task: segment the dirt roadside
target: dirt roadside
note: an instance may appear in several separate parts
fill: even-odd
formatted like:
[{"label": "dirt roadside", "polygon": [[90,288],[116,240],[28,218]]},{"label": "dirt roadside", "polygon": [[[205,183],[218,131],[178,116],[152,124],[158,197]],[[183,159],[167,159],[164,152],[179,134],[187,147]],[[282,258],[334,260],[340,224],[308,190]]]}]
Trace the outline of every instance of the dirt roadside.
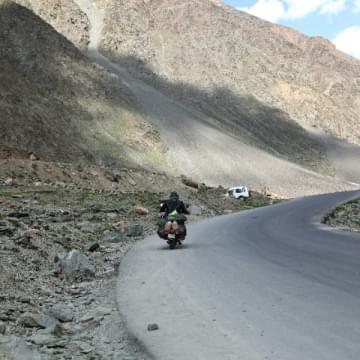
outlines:
[{"label": "dirt roadside", "polygon": [[0,359],[123,359],[134,360],[147,359],[139,347],[128,336],[120,318],[114,294],[115,281],[121,260],[134,243],[153,233],[156,229],[159,202],[173,189],[177,190],[191,210],[190,221],[196,221],[203,218],[270,204],[273,199],[256,193],[250,202],[224,198],[225,188],[211,188],[183,179],[137,170],[124,169],[117,172],[99,168],[88,168],[70,165],[11,159],[11,161],[4,161],[0,178],[0,316]]}]

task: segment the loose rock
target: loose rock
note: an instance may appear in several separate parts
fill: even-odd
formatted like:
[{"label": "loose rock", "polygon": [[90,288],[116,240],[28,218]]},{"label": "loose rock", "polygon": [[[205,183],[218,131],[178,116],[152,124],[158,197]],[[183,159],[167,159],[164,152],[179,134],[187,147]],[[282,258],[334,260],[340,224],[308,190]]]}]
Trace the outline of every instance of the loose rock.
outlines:
[{"label": "loose rock", "polygon": [[190,214],[192,215],[196,215],[198,216],[202,214],[202,207],[196,204],[192,204],[189,209]]},{"label": "loose rock", "polygon": [[100,245],[97,243],[95,243],[91,245],[88,250],[90,252],[94,252],[100,249]]},{"label": "loose rock", "polygon": [[1,359],[8,360],[16,359],[17,360],[41,360],[41,356],[36,350],[32,350],[26,343],[25,341],[15,336],[2,336],[0,339],[0,351]]},{"label": "loose rock", "polygon": [[14,179],[10,178],[7,178],[4,182],[4,183],[6,186],[10,186],[14,185]]},{"label": "loose rock", "polygon": [[30,342],[40,346],[55,345],[59,340],[60,339],[55,336],[47,333],[41,332],[40,332],[33,335],[29,338],[28,339]]},{"label": "loose rock", "polygon": [[129,225],[127,231],[127,236],[130,237],[138,237],[143,235],[144,231],[143,226],[139,224],[131,224],[133,225]]},{"label": "loose rock", "polygon": [[181,176],[181,180],[183,184],[192,188],[197,189],[199,188],[199,183],[198,183],[187,177],[183,175]]},{"label": "loose rock", "polygon": [[70,322],[73,320],[74,316],[72,310],[70,310],[61,305],[60,305],[57,304],[52,307],[47,309],[47,312],[52,316],[58,320],[62,322]]},{"label": "loose rock", "polygon": [[79,347],[82,353],[87,354],[93,351],[93,348],[88,344],[84,342],[77,342],[77,344]]},{"label": "loose rock", "polygon": [[22,326],[32,328],[38,328],[47,329],[45,328],[51,329],[51,330],[55,328],[58,323],[56,319],[50,316],[43,314],[24,313],[26,314],[22,315],[19,321]]},{"label": "loose rock", "polygon": [[159,330],[159,325],[155,323],[153,324],[149,324],[147,328],[148,331],[155,331]]},{"label": "loose rock", "polygon": [[2,322],[0,322],[0,333],[1,335],[5,335],[6,331],[6,327],[4,323]]},{"label": "loose rock", "polygon": [[137,215],[145,215],[149,214],[149,210],[145,208],[140,206],[137,206],[133,208],[133,212]]},{"label": "loose rock", "polygon": [[114,243],[118,243],[124,241],[125,239],[125,234],[122,232],[118,231],[114,231],[104,236],[103,239],[104,242]]},{"label": "loose rock", "polygon": [[63,255],[57,255],[58,271],[64,274],[66,280],[71,281],[81,281],[91,279],[95,277],[95,269],[88,258],[77,250],[71,250],[69,254]]}]

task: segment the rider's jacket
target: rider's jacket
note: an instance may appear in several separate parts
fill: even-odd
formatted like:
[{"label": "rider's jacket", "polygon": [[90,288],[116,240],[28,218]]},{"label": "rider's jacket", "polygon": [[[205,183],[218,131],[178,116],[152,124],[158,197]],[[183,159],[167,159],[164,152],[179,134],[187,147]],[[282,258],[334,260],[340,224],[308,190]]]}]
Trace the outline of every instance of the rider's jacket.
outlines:
[{"label": "rider's jacket", "polygon": [[167,214],[169,214],[175,211],[180,214],[189,214],[189,212],[186,208],[183,202],[179,200],[172,199],[168,199],[163,201],[160,208],[160,212],[164,212]]}]

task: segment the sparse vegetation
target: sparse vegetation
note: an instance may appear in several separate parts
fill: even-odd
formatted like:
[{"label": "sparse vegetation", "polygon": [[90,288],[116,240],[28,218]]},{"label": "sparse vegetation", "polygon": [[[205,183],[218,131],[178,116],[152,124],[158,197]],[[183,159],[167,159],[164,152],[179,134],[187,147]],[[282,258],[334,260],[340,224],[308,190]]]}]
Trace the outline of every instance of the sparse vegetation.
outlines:
[{"label": "sparse vegetation", "polygon": [[0,188],[0,198],[6,198],[4,199],[11,198],[17,195],[19,193],[16,193],[16,192],[5,189]]},{"label": "sparse vegetation", "polygon": [[349,202],[339,205],[330,213],[323,218],[323,223],[324,223],[333,227],[339,228],[343,230],[360,232],[360,198],[349,201]]}]

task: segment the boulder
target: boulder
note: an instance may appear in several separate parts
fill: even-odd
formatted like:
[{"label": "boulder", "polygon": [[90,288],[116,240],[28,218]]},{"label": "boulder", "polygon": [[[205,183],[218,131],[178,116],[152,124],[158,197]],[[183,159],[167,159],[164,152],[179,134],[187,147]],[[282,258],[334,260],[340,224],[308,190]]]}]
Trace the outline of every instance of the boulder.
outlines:
[{"label": "boulder", "polygon": [[133,213],[137,215],[147,215],[149,214],[149,210],[141,206],[137,206],[133,208]]},{"label": "boulder", "polygon": [[29,160],[33,161],[37,161],[38,160],[37,156],[33,153],[30,153],[29,158]]},{"label": "boulder", "polygon": [[[8,214],[8,218],[15,218],[19,219],[28,218],[30,217],[30,213],[27,211],[15,211]],[[17,208],[16,207],[16,204],[11,204],[9,207],[13,209]]]},{"label": "boulder", "polygon": [[1,335],[5,335],[6,331],[6,327],[4,323],[0,321],[0,333]]},{"label": "boulder", "polygon": [[97,308],[95,312],[95,316],[99,317],[100,316],[105,317],[103,316],[111,315],[112,311],[112,309],[111,308],[101,307],[101,306]]},{"label": "boulder", "polygon": [[112,231],[104,236],[102,240],[105,242],[114,243],[119,243],[125,240],[125,235],[123,232],[117,231]]},{"label": "boulder", "polygon": [[36,345],[41,346],[52,346],[56,345],[59,341],[59,338],[53,335],[46,333],[42,333],[38,332],[40,333],[35,333],[35,334],[28,338],[28,341]]},{"label": "boulder", "polygon": [[127,236],[130,237],[138,237],[143,235],[144,231],[143,226],[139,224],[131,224],[133,225],[129,225],[127,229]]},{"label": "boulder", "polygon": [[26,313],[19,318],[19,322],[22,326],[30,328],[37,328],[48,329],[51,333],[53,329],[55,329],[58,324],[58,322],[54,317],[40,313]]},{"label": "boulder", "polygon": [[89,344],[83,341],[76,341],[71,344],[77,345],[76,346],[80,349],[80,352],[84,354],[88,354],[93,351],[93,347]]},{"label": "boulder", "polygon": [[130,185],[135,186],[137,185],[136,181],[133,179],[129,177],[128,176],[127,180]]},{"label": "boulder", "polygon": [[80,281],[87,280],[91,279],[95,277],[95,269],[88,258],[77,250],[73,250],[66,254],[60,254],[55,257],[55,261],[58,266],[57,272],[64,274],[66,280],[71,281]]},{"label": "boulder", "polygon": [[182,183],[187,186],[192,188],[197,189],[199,188],[199,183],[183,175],[182,174],[181,179]]},{"label": "boulder", "polygon": [[196,204],[192,204],[191,206],[190,204],[189,211],[191,215],[196,215],[197,215],[197,216],[202,214],[202,207]]},{"label": "boulder", "polygon": [[89,221],[84,221],[77,224],[77,228],[78,228],[83,232],[94,233],[98,231],[101,226],[101,225],[94,223],[93,223]]},{"label": "boulder", "polygon": [[351,215],[350,220],[354,223],[360,225],[360,216],[358,215]]},{"label": "boulder", "polygon": [[14,179],[10,178],[7,178],[4,182],[5,185],[8,186],[13,186],[15,184]]},{"label": "boulder", "polygon": [[119,203],[115,205],[114,204],[112,211],[116,212],[117,213],[122,213],[126,211],[126,209],[125,205],[124,205],[120,203]]},{"label": "boulder", "polygon": [[62,305],[56,304],[49,308],[47,309],[47,313],[55,318],[60,321],[64,323],[73,321],[74,317],[74,313],[64,306]]},{"label": "boulder", "polygon": [[32,360],[41,360],[42,358],[40,354],[35,350],[31,350],[24,340],[14,336],[0,336],[0,359]]},{"label": "boulder", "polygon": [[99,243],[93,243],[88,249],[89,252],[94,252],[100,249],[100,247]]},{"label": "boulder", "polygon": [[8,223],[2,222],[0,224],[0,236],[6,235],[7,236],[12,236],[14,234],[14,230]]},{"label": "boulder", "polygon": [[98,213],[102,211],[102,209],[101,205],[94,203],[92,204],[87,208],[91,211],[90,212],[94,213]]},{"label": "boulder", "polygon": [[117,229],[119,231],[125,231],[125,230],[127,227],[126,223],[122,221],[120,222],[119,222],[113,225],[113,227]]},{"label": "boulder", "polygon": [[119,183],[122,178],[122,176],[120,172],[118,171],[107,170],[105,173],[105,177],[110,181],[115,183]]}]

